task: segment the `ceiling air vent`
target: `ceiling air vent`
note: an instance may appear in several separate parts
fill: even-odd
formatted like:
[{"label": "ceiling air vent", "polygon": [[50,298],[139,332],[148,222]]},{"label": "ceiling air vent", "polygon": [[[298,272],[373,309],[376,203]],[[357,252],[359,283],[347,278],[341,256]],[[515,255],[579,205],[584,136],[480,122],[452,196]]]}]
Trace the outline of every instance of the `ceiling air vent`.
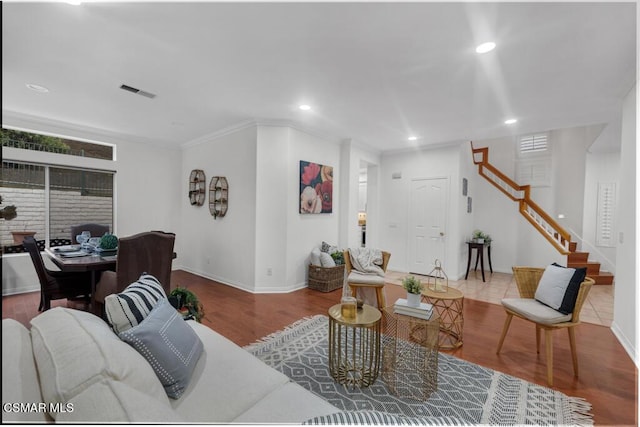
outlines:
[{"label": "ceiling air vent", "polygon": [[156,95],[152,93],[141,90],[124,84],[123,84],[119,87],[122,89],[142,96],[153,99]]}]

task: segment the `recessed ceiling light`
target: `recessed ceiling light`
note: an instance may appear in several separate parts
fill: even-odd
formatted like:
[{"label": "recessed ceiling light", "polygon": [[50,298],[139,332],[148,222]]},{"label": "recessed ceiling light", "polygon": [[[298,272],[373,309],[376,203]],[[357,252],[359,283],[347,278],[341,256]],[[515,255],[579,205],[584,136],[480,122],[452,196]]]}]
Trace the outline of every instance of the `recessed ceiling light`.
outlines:
[{"label": "recessed ceiling light", "polygon": [[408,138],[409,141],[414,141],[418,139],[416,136],[411,136],[409,137]]},{"label": "recessed ceiling light", "polygon": [[68,0],[67,3],[71,5],[77,6],[81,4],[82,3],[81,0]]},{"label": "recessed ceiling light", "polygon": [[43,86],[35,84],[27,83],[26,86],[28,88],[31,90],[42,93],[48,93],[49,91],[49,89]]},{"label": "recessed ceiling light", "polygon": [[299,109],[305,111],[311,110],[311,106],[310,105],[302,104],[303,105],[299,105]]},{"label": "recessed ceiling light", "polygon": [[476,52],[479,53],[486,53],[492,50],[497,46],[494,42],[487,42],[481,44],[476,47]]},{"label": "recessed ceiling light", "polygon": [[503,122],[508,125],[509,125],[517,123],[517,119],[508,119]]}]

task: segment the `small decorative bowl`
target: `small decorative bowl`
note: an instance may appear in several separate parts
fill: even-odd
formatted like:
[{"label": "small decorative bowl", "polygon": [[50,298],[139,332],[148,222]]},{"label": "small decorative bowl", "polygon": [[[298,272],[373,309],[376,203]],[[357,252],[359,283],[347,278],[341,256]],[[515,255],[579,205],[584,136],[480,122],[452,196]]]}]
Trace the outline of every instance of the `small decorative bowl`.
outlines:
[{"label": "small decorative bowl", "polygon": [[364,300],[358,298],[356,302],[357,302],[357,307],[358,309],[362,309],[364,302]]}]

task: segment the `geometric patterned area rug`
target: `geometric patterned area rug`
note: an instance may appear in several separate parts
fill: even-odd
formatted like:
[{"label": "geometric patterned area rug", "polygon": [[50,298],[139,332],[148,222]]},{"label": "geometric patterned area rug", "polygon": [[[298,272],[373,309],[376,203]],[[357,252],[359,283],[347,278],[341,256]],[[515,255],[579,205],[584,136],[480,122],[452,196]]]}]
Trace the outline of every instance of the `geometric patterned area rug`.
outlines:
[{"label": "geometric patterned area rug", "polygon": [[323,398],[343,411],[378,411],[410,417],[454,417],[466,423],[489,425],[593,425],[591,406],[586,400],[568,396],[560,392],[441,353],[438,356],[438,388],[425,402],[397,397],[390,393],[381,376],[369,387],[349,387],[336,383],[330,375],[328,368],[328,316],[318,315],[303,319],[244,348],[263,362],[286,375],[293,381]]}]

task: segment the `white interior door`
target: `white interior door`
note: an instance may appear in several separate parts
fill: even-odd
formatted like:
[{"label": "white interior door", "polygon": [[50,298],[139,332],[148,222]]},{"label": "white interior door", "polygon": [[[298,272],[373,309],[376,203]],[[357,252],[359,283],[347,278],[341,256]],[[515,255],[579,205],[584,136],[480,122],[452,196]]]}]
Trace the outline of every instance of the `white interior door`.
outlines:
[{"label": "white interior door", "polygon": [[445,246],[448,190],[448,178],[435,178],[433,179],[419,179],[411,181],[411,191],[409,207],[409,234],[408,238],[409,244],[408,252],[409,258],[409,270],[413,273],[426,275],[434,269],[434,262],[437,258],[444,265]]}]

